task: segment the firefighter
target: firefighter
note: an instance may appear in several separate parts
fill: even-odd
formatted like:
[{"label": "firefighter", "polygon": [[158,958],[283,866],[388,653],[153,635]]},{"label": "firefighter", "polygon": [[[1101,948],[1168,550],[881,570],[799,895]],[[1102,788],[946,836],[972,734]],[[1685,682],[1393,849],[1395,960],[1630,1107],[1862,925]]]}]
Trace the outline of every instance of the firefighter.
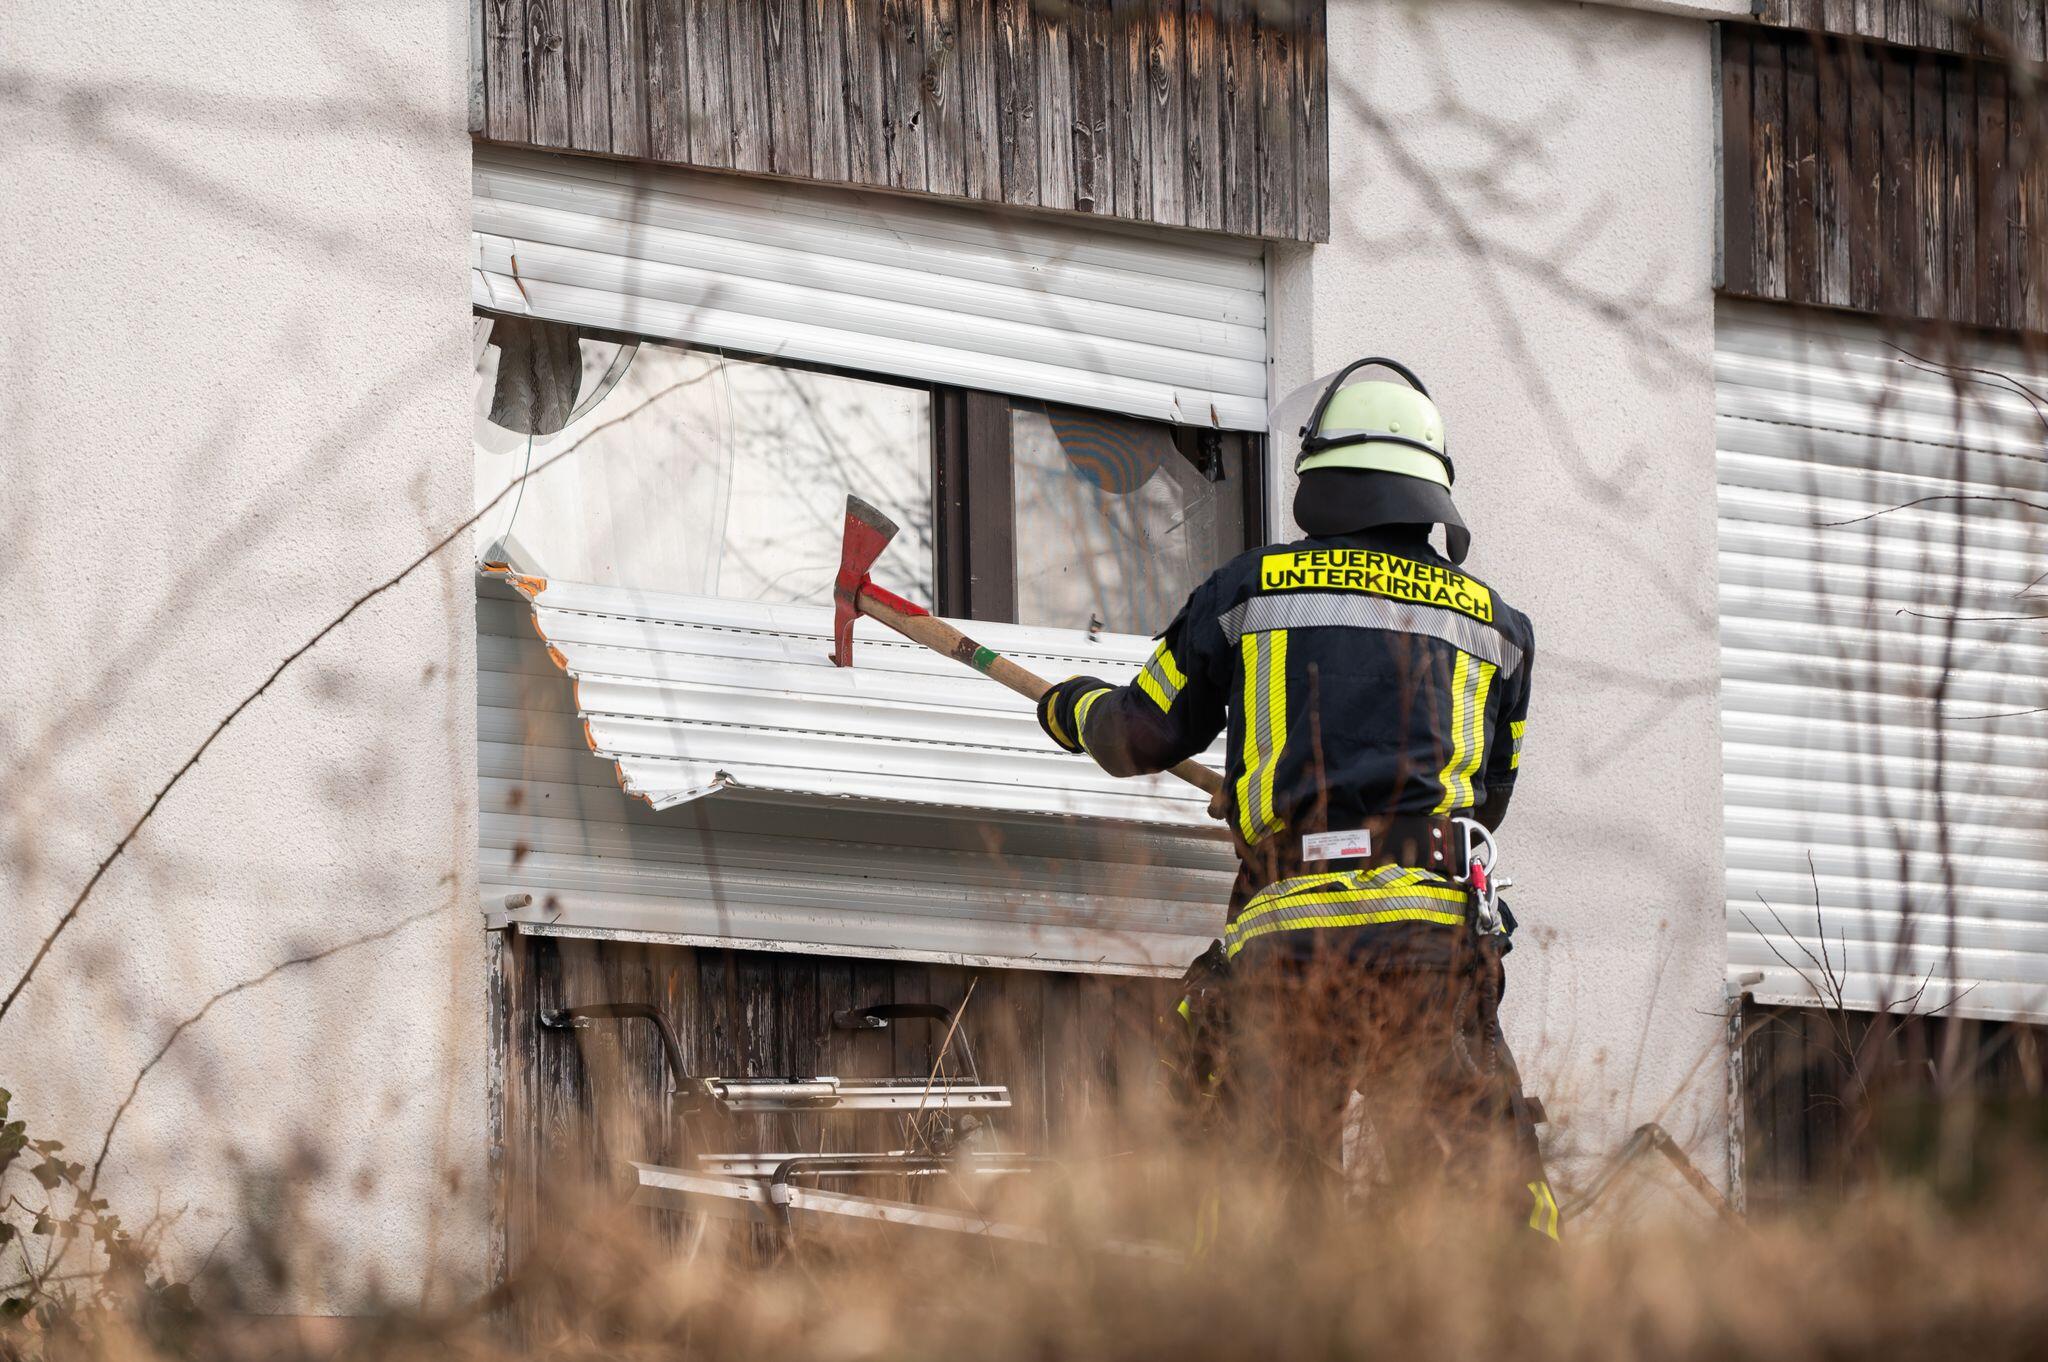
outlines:
[{"label": "firefighter", "polygon": [[[1228,728],[1226,783],[1210,810],[1228,822],[1240,864],[1221,941],[1194,972],[1208,981],[1227,969],[1227,988],[1203,987],[1182,1010],[1221,994],[1230,1006],[1221,1066],[1225,1093],[1249,1149],[1278,1166],[1292,1188],[1330,1192],[1341,1167],[1346,1107],[1354,1091],[1364,1097],[1365,1136],[1389,1191],[1431,1188],[1511,1202],[1514,1221],[1555,1239],[1558,1213],[1535,1143],[1535,1119],[1496,1023],[1506,932],[1484,920],[1461,817],[1498,829],[1515,785],[1529,703],[1533,639],[1531,622],[1462,566],[1471,537],[1452,499],[1453,470],[1442,417],[1421,383],[1400,363],[1365,358],[1282,404],[1273,429],[1302,408],[1294,515],[1306,538],[1237,556],[1193,591],[1130,686],[1077,675],[1051,688],[1038,705],[1039,722],[1053,742],[1120,777],[1157,772],[1200,752]],[[1447,555],[1431,545],[1434,526],[1443,527]]]}]

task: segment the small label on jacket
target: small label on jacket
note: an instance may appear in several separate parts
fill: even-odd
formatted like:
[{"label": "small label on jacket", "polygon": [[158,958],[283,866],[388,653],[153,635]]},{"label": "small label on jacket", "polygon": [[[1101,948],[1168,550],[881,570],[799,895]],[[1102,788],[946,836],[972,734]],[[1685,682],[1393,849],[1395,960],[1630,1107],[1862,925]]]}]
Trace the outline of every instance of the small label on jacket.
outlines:
[{"label": "small label on jacket", "polygon": [[1316,861],[1370,856],[1371,852],[1371,837],[1369,829],[1339,832],[1327,832],[1304,835],[1301,841],[1303,861]]},{"label": "small label on jacket", "polygon": [[1449,608],[1491,624],[1496,613],[1489,588],[1449,568],[1385,553],[1359,549],[1326,549],[1267,555],[1261,561],[1260,588],[1267,591],[1298,589],[1359,591],[1387,598]]}]

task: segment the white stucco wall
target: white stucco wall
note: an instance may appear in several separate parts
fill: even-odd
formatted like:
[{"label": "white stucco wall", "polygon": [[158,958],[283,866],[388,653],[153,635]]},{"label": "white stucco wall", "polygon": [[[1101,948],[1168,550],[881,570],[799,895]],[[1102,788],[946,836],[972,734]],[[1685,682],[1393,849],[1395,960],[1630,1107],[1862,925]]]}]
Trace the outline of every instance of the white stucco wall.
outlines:
[{"label": "white stucco wall", "polygon": [[1278,252],[1274,272],[1277,391],[1366,354],[1391,354],[1418,369],[1445,412],[1459,475],[1456,496],[1475,533],[1472,565],[1536,621],[1536,696],[1506,849],[1524,930],[1510,964],[1509,1031],[1553,1113],[1552,1144],[1568,1175],[1614,1148],[1641,1121],[1661,1120],[1717,1181],[1725,1172],[1721,980],[1724,955],[1720,831],[1711,298],[1715,205],[1710,29],[1701,23],[1607,7],[1483,0],[1331,6],[1332,242]]},{"label": "white stucco wall", "polygon": [[[194,0],[170,6],[24,5],[12,10],[0,59],[0,178],[10,209],[0,248],[0,570],[8,623],[0,677],[0,989],[10,986],[81,886],[160,786],[283,656],[463,518],[470,500],[465,6],[427,0],[265,6]],[[129,1088],[159,1050],[114,1133],[102,1188],[131,1227],[164,1213],[175,1256],[247,1260],[253,1225],[280,1231],[293,1287],[254,1298],[277,1308],[345,1309],[372,1286],[404,1296],[474,1284],[484,1256],[481,936],[474,889],[472,593],[465,540],[336,629],[227,729],[112,868],[0,1028],[0,1078],[31,1130],[90,1163]]]}]

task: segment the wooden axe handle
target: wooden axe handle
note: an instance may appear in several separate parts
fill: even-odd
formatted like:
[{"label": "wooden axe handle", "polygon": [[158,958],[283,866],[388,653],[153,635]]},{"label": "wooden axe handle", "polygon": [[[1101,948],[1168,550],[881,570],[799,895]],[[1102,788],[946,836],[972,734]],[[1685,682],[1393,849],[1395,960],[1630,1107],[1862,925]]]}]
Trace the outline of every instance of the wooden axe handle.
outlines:
[{"label": "wooden axe handle", "polygon": [[[983,673],[1013,691],[1036,703],[1050,687],[1049,683],[1023,667],[984,646],[932,615],[906,613],[863,591],[855,598],[858,610],[908,638]],[[1189,758],[1170,768],[1170,772],[1214,797],[1224,786],[1221,774]]]}]

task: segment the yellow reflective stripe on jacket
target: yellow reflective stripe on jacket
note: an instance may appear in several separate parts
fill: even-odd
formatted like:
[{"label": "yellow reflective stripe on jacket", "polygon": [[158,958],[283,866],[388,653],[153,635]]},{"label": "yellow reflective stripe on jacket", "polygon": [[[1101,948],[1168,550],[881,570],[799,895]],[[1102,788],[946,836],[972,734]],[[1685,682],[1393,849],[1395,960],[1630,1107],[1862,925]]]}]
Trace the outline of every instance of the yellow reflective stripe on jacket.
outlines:
[{"label": "yellow reflective stripe on jacket", "polygon": [[1284,629],[1245,635],[1240,642],[1244,680],[1244,712],[1243,769],[1236,786],[1236,803],[1242,835],[1251,844],[1282,825],[1274,806],[1274,779],[1287,729],[1286,664],[1288,633]]},{"label": "yellow reflective stripe on jacket", "polygon": [[1331,927],[1365,926],[1412,920],[1454,926],[1465,922],[1466,891],[1429,872],[1396,866],[1381,866],[1370,869],[1291,877],[1277,882],[1253,897],[1226,929],[1226,952],[1234,958],[1247,942],[1276,932]]},{"label": "yellow reflective stripe on jacket", "polygon": [[1432,812],[1441,815],[1474,805],[1473,780],[1483,758],[1485,731],[1485,708],[1491,681],[1498,668],[1491,663],[1459,651],[1452,676],[1451,755],[1439,776],[1444,792]]},{"label": "yellow reflective stripe on jacket", "polygon": [[1170,711],[1172,704],[1186,683],[1186,678],[1167,644],[1162,639],[1137,678],[1137,686],[1164,712]]},{"label": "yellow reflective stripe on jacket", "polygon": [[1560,1212],[1552,1190],[1546,1180],[1527,1184],[1534,1203],[1527,1227],[1547,1235],[1552,1240],[1559,1240],[1559,1229]]},{"label": "yellow reflective stripe on jacket", "polygon": [[1110,688],[1105,687],[1087,693],[1078,702],[1075,709],[1075,737],[1084,750],[1093,755],[1087,744],[1086,730],[1088,714],[1096,702],[1103,696],[1111,693]]},{"label": "yellow reflective stripe on jacket", "polygon": [[1516,720],[1510,722],[1510,733],[1512,741],[1512,749],[1510,761],[1510,769],[1518,769],[1522,750],[1524,733],[1526,726],[1526,720]]}]

